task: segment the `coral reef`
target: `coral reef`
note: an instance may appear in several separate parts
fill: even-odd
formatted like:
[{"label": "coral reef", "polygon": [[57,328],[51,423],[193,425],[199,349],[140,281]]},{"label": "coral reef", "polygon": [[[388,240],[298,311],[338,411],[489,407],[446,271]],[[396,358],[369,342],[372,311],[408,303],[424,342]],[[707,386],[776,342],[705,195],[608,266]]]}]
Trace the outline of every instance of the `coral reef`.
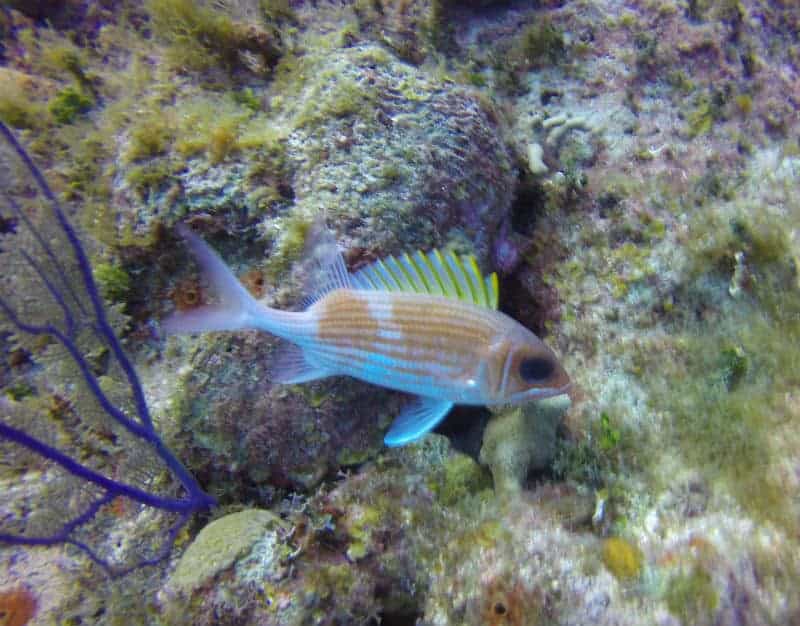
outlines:
[{"label": "coral reef", "polygon": [[[270,366],[275,354],[275,344],[255,332],[239,338],[218,337],[209,344],[191,350],[191,366],[180,370],[170,402],[179,429],[184,433],[193,433],[190,439],[183,436],[175,443],[190,467],[212,485],[212,491],[234,501],[248,496],[250,488],[265,496],[274,487],[311,488],[327,476],[334,475],[340,466],[360,463],[380,449],[383,431],[405,400],[397,394],[375,390],[341,379],[324,380],[312,384],[287,387],[269,383]],[[176,351],[170,359],[176,362],[183,356],[183,351]],[[217,378],[211,389],[208,384],[213,375]]]},{"label": "coral reef", "polygon": [[[287,136],[285,158],[292,173],[293,204],[290,210],[262,219],[256,227],[271,247],[263,272],[273,279],[283,275],[302,249],[305,231],[321,207],[345,248],[367,258],[396,249],[426,248],[438,241],[434,234],[477,253],[488,263],[498,236],[508,222],[514,172],[508,154],[482,104],[462,88],[440,89],[415,70],[399,64],[378,47],[363,46],[303,57],[303,72],[282,89],[282,114],[295,129]],[[182,417],[185,430],[202,435],[193,441],[205,460],[219,467],[239,466],[254,483],[312,487],[338,467],[364,461],[378,449],[380,429],[402,402],[399,398],[341,381],[317,383],[292,389],[270,386],[268,372],[274,340],[251,335],[233,352],[221,349],[223,338],[201,348],[181,384],[188,402],[176,402],[190,411]],[[218,392],[203,393],[209,372],[214,371]],[[296,300],[302,294],[284,287],[278,297]],[[210,424],[204,417],[209,410],[218,418]],[[220,361],[221,351],[233,355]],[[220,477],[226,483],[234,482],[225,474]],[[398,171],[388,172],[388,162]],[[424,141],[425,151],[415,150]],[[201,472],[198,462],[190,465]]]},{"label": "coral reef", "polygon": [[[523,3],[369,0],[322,3],[247,0],[142,2],[13,2],[1,10],[0,120],[17,129],[81,230],[115,329],[123,333],[164,441],[224,505],[218,515],[241,515],[243,543],[187,593],[167,592],[181,557],[116,584],[103,581],[73,550],[0,548],[4,589],[36,589],[38,613],[30,622],[217,624],[660,624],[789,624],[800,617],[798,397],[800,161],[799,9],[789,1],[723,0]],[[439,430],[406,449],[383,450],[381,435],[406,398],[341,379],[280,388],[269,383],[269,366],[279,345],[256,332],[159,341],[153,321],[210,297],[169,231],[176,221],[191,221],[260,298],[283,309],[300,306],[306,269],[302,258],[311,222],[323,211],[353,270],[389,254],[442,245],[476,254],[483,268],[500,272],[500,307],[555,346],[573,380],[569,409],[526,407],[492,416],[482,409],[459,409]],[[56,392],[38,396],[30,380],[54,348],[34,342],[19,348],[4,336],[0,356],[3,401],[41,409],[57,420],[59,436],[74,442],[76,425],[65,408],[63,372],[47,359],[44,368]],[[106,518],[123,553],[158,526],[147,512],[113,507]],[[39,465],[3,481],[4,493],[15,499],[31,495]],[[95,432],[83,458],[107,458],[112,445]],[[178,548],[201,544],[203,518],[177,537]],[[100,372],[108,356],[97,350],[87,357]],[[16,227],[3,213],[0,233]]]},{"label": "coral reef", "polygon": [[260,607],[268,607],[273,598],[266,594],[266,587],[277,584],[288,575],[288,561],[294,552],[288,540],[292,532],[287,523],[269,510],[247,509],[218,518],[204,527],[182,554],[159,597],[163,619],[168,623],[213,624],[218,617],[230,621],[252,619]]}]

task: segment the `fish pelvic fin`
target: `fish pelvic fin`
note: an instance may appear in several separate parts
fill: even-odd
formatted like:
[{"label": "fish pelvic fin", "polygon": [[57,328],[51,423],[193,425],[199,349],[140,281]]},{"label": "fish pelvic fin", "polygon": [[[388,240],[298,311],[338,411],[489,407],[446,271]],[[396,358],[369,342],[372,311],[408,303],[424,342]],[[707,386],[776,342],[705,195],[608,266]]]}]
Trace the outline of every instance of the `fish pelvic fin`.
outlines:
[{"label": "fish pelvic fin", "polygon": [[390,447],[401,446],[414,441],[426,434],[441,422],[453,406],[452,402],[438,398],[424,397],[418,397],[404,408],[392,424],[384,439],[384,443]]},{"label": "fish pelvic fin", "polygon": [[184,225],[179,225],[177,229],[201,267],[219,301],[215,304],[203,306],[184,312],[175,312],[161,323],[162,330],[167,334],[197,333],[211,331],[229,331],[253,327],[255,318],[266,308],[259,304],[241,283],[217,253],[197,235]]}]

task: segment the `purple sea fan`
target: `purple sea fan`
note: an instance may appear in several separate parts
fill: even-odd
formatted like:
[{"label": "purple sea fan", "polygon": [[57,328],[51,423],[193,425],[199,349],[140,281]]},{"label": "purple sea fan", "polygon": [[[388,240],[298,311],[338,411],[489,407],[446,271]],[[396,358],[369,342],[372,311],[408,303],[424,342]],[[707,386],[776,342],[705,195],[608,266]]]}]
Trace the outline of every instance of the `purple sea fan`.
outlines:
[{"label": "purple sea fan", "polygon": [[125,323],[120,310],[104,307],[84,248],[66,214],[36,166],[6,126],[0,123],[5,142],[0,152],[0,393],[0,543],[39,546],[70,544],[83,550],[91,559],[115,576],[166,558],[178,534],[195,512],[207,509],[215,504],[164,444],[155,429],[138,377],[113,329]]}]

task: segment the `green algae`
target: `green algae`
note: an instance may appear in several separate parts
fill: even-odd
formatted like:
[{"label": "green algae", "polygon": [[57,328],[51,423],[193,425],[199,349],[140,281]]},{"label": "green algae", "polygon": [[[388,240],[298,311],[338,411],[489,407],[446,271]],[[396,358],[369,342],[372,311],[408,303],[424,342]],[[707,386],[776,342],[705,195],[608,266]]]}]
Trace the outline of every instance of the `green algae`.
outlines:
[{"label": "green algae", "polygon": [[269,22],[296,22],[298,18],[291,5],[290,0],[259,0],[258,5],[262,15]]},{"label": "green algae", "polygon": [[[684,337],[688,349],[678,363],[684,372],[671,372],[674,377],[669,396],[657,394],[655,400],[673,409],[672,429],[682,452],[690,462],[704,469],[710,476],[724,480],[743,506],[758,518],[785,522],[788,511],[781,485],[764,473],[763,466],[771,456],[770,430],[786,417],[779,391],[797,380],[798,372],[791,364],[794,357],[788,354],[782,342],[800,339],[798,324],[787,334],[785,325],[775,326],[768,321],[744,316],[736,320],[737,327],[726,326],[726,332]],[[734,351],[733,362],[730,354],[720,353],[718,345],[732,338],[741,346],[741,354],[749,354],[746,367],[739,352]],[[780,362],[788,364],[788,369],[780,369]]]},{"label": "green algae", "polygon": [[620,472],[633,467],[640,447],[645,443],[641,433],[629,425],[619,416],[608,410],[602,410],[598,417],[592,418],[578,438],[557,439],[555,456],[552,467],[555,476],[559,479],[573,484],[582,485],[603,491],[607,500],[609,489],[616,498]]},{"label": "green algae", "polygon": [[614,424],[609,413],[602,411],[600,418],[600,435],[598,441],[600,448],[605,451],[609,451],[614,449],[619,445],[621,438],[621,432],[617,425]]},{"label": "green algae", "polygon": [[752,95],[745,93],[737,95],[734,99],[735,104],[740,113],[745,117],[749,116],[752,113],[754,104]]},{"label": "green algae", "polygon": [[[59,139],[69,146],[69,158],[64,170],[67,186],[64,192],[66,198],[73,200],[83,200],[89,207],[92,202],[107,202],[111,194],[111,184],[108,176],[104,176],[106,160],[110,154],[106,136],[102,130],[95,128],[91,121],[60,128]],[[92,211],[88,209],[82,217],[86,218]]]},{"label": "green algae", "polygon": [[565,63],[569,56],[570,50],[562,29],[545,16],[524,27],[511,41],[501,39],[490,52],[487,59],[492,66],[495,82],[500,89],[513,93],[524,91],[523,75],[533,69],[540,69]]},{"label": "green algae", "polygon": [[[180,101],[174,109],[172,115],[176,121],[175,125],[176,129],[175,152],[180,156],[185,158],[203,155],[212,164],[218,164],[241,149],[240,139],[245,125],[256,119],[255,112],[248,102],[241,102],[234,93],[220,96],[215,94],[205,94]],[[253,135],[246,146],[252,150],[259,146]]]},{"label": "green algae", "polygon": [[735,345],[727,345],[721,350],[720,359],[720,368],[721,376],[728,391],[732,391],[736,389],[745,378],[748,372],[749,366],[749,359],[741,346]]},{"label": "green algae", "polygon": [[211,164],[216,164],[220,163],[237,151],[237,124],[233,121],[216,125],[209,133],[207,145],[207,155]]},{"label": "green algae", "polygon": [[553,473],[557,479],[572,483],[581,484],[597,487],[605,483],[608,472],[608,465],[605,455],[594,445],[592,440],[582,439],[575,441],[559,439],[557,443],[556,453],[553,462]]},{"label": "green algae", "polygon": [[79,46],[66,34],[51,27],[45,28],[26,28],[17,33],[18,40],[22,43],[25,51],[24,55],[27,62],[36,74],[60,81],[71,78],[83,91],[93,94],[95,89],[93,82],[96,78],[91,69],[92,55],[88,50]]},{"label": "green algae", "polygon": [[33,105],[16,93],[5,91],[0,96],[0,118],[5,124],[18,129],[30,129],[36,126],[41,116],[35,109]]},{"label": "green algae", "polygon": [[329,122],[329,118],[342,118],[356,116],[366,119],[369,113],[374,110],[376,99],[376,94],[352,78],[323,73],[320,81],[313,89],[305,104],[300,110],[294,120],[294,125],[299,128],[309,126],[313,127]]},{"label": "green algae", "polygon": [[124,301],[131,287],[131,278],[128,272],[118,265],[107,263],[95,263],[93,267],[94,276],[105,298],[114,301]]},{"label": "green algae", "polygon": [[697,95],[694,99],[693,107],[687,114],[687,132],[689,137],[693,138],[710,133],[714,124],[726,119],[728,102],[732,97],[725,89],[712,89]]},{"label": "green algae", "polygon": [[255,73],[262,73],[275,64],[281,55],[279,35],[275,30],[262,26],[260,32],[255,31],[257,25],[251,24],[252,28],[231,18],[229,14],[211,5],[190,0],[149,0],[146,4],[156,38],[167,44],[167,59],[176,68],[204,72],[225,67],[229,72],[239,69],[253,69],[245,61],[247,52],[260,61]]},{"label": "green algae", "polygon": [[151,111],[141,115],[137,115],[134,123],[129,130],[129,139],[124,158],[129,162],[136,162],[150,159],[167,153],[174,138],[174,129],[169,116],[160,106],[156,105]]},{"label": "green algae", "polygon": [[48,104],[48,109],[54,120],[59,124],[71,124],[80,116],[89,112],[94,104],[92,98],[86,95],[74,87],[69,86],[58,92]]},{"label": "green algae", "polygon": [[374,504],[368,506],[364,505],[354,508],[348,516],[347,531],[350,541],[347,551],[347,556],[352,562],[365,557],[371,550],[374,543],[374,535],[383,523],[386,523],[390,505],[388,501],[377,500]]},{"label": "green algae", "polygon": [[667,607],[671,613],[685,624],[701,624],[709,622],[719,602],[718,593],[708,572],[702,566],[696,566],[689,572],[675,575],[669,581],[664,597]]},{"label": "green algae", "polygon": [[37,389],[25,381],[20,381],[7,386],[3,390],[3,394],[10,399],[16,402],[20,401],[35,394]]},{"label": "green algae", "polygon": [[[138,195],[142,199],[165,189],[175,173],[172,165],[165,161],[155,161],[155,162],[131,166],[127,169],[126,181]],[[140,239],[132,237],[132,233],[129,225],[123,224],[121,231],[111,237],[112,241],[115,237],[119,239],[118,245],[124,245],[133,241],[138,241],[142,243],[150,238]],[[106,212],[107,218],[116,222],[111,212]]]},{"label": "green algae", "polygon": [[[257,217],[277,204],[286,202],[287,178],[283,131],[273,129],[260,109],[260,101],[252,90],[243,98],[237,90],[222,94],[191,88],[170,98],[161,93],[142,96],[135,115],[125,114],[116,107],[99,111],[97,126],[85,130],[87,139],[64,137],[64,141],[73,144],[74,160],[69,164],[70,192],[76,196],[87,194],[87,216],[83,221],[93,234],[109,245],[152,245],[155,241],[153,234],[161,223],[170,224],[178,215],[213,208],[215,212],[245,204],[251,217]],[[136,212],[124,212],[108,201],[112,176],[124,179],[123,190],[135,200]],[[212,198],[213,190],[200,186],[200,192],[190,196],[190,189],[202,175],[214,180],[209,184],[220,186],[219,193]],[[116,151],[107,146],[111,138],[120,142]],[[228,166],[209,175],[210,168],[222,165]],[[112,160],[116,152],[122,159]]]},{"label": "green algae", "polygon": [[800,290],[797,285],[797,267],[784,228],[784,218],[777,213],[732,211],[724,221],[715,213],[697,216],[694,226],[689,267],[691,282],[679,299],[696,303],[707,319],[687,319],[676,306],[670,312],[676,319],[670,331],[669,359],[642,358],[640,376],[650,389],[653,409],[669,411],[669,439],[676,444],[678,453],[689,465],[700,468],[711,482],[725,486],[751,516],[783,525],[792,524],[792,504],[784,495],[779,474],[770,461],[781,456],[780,447],[788,445],[778,433],[796,421],[785,394],[800,382],[800,372],[794,347],[800,339]]},{"label": "green algae", "polygon": [[292,263],[298,260],[306,248],[307,240],[312,227],[312,219],[299,214],[295,214],[277,221],[278,231],[278,236],[272,251],[265,264],[265,271],[269,280],[275,282],[288,270]]},{"label": "green algae", "polygon": [[22,129],[36,129],[42,126],[43,122],[47,117],[46,108],[35,99],[34,84],[24,75],[3,70],[0,74],[0,120],[13,128]]},{"label": "green algae", "polygon": [[559,63],[564,58],[567,50],[563,32],[548,19],[542,19],[526,27],[519,36],[516,53],[524,60],[528,67],[538,67],[542,65]]},{"label": "green algae", "polygon": [[336,457],[337,464],[343,467],[357,466],[366,462],[373,456],[375,451],[368,448],[364,449],[353,449],[346,447],[339,452]]},{"label": "green algae", "polygon": [[471,496],[491,488],[490,475],[468,455],[460,453],[452,453],[444,462],[443,471],[437,473],[429,482],[431,489],[441,503],[446,506],[453,506],[465,500]]}]

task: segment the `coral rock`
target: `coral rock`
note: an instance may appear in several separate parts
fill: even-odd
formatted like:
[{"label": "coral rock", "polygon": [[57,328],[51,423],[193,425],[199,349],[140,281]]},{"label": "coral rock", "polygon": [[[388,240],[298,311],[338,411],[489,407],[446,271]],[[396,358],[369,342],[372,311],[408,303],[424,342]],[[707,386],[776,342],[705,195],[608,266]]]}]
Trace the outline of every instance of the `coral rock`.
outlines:
[{"label": "coral rock", "polygon": [[222,572],[230,568],[251,549],[254,544],[272,529],[282,524],[281,520],[272,513],[265,510],[251,509],[228,515],[214,521],[203,528],[182,556],[169,581],[169,588],[176,592],[190,593],[206,584]]},{"label": "coral rock", "polygon": [[556,429],[562,415],[569,406],[569,398],[564,395],[504,411],[496,415],[489,423],[484,435],[484,442],[480,454],[480,461],[489,466],[493,476],[496,490],[500,492],[515,492],[521,489],[529,471],[546,467],[554,459]]}]

